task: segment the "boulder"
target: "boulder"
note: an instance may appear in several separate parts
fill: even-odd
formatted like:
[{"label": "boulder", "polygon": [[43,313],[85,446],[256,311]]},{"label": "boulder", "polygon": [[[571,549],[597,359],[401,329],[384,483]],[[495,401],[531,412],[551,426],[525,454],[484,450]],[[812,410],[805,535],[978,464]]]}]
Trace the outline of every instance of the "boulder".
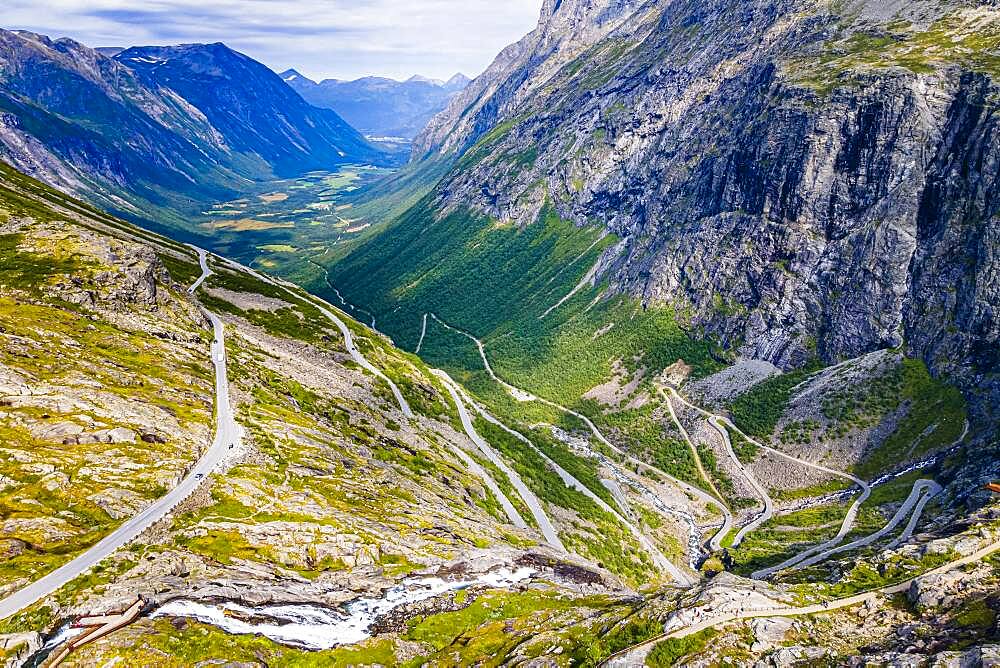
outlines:
[{"label": "boulder", "polygon": [[750,624],[755,640],[751,648],[755,652],[762,652],[774,647],[783,642],[794,623],[792,619],[786,618],[761,618],[752,620]]},{"label": "boulder", "polygon": [[953,591],[964,575],[960,572],[949,572],[931,575],[914,580],[911,584],[907,593],[909,601],[919,608],[935,608],[943,604],[949,592]]},{"label": "boulder", "polygon": [[824,648],[814,647],[792,646],[794,647],[783,648],[776,651],[769,657],[770,665],[776,668],[792,668],[797,665],[807,662],[816,661],[825,657],[827,652]]},{"label": "boulder", "polygon": [[0,659],[4,668],[17,668],[21,666],[43,646],[42,636],[35,632],[0,635]]}]

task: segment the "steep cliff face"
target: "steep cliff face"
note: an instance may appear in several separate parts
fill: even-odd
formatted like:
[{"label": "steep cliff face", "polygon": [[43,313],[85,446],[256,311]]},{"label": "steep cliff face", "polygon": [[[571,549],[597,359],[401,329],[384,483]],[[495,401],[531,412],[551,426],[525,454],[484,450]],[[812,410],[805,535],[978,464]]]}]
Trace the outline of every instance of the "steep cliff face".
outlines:
[{"label": "steep cliff face", "polygon": [[513,113],[521,103],[531,98],[536,88],[544,83],[564,65],[580,55],[585,49],[622,24],[640,6],[655,6],[655,2],[642,2],[638,0],[544,0],[538,27],[525,38],[502,51],[488,69],[451,102],[446,110],[432,120],[414,142],[413,155],[417,160],[432,151],[445,152],[462,151],[494,125]]},{"label": "steep cliff face", "polygon": [[653,304],[674,303],[689,313],[691,323],[744,355],[793,368],[816,356],[830,363],[881,348],[904,346],[939,373],[957,376],[967,389],[997,397],[997,226],[1000,159],[996,119],[1000,65],[1000,12],[994,2],[903,3],[857,2],[834,5],[806,0],[741,2],[676,0],[665,3],[549,3],[537,31],[510,49],[468,91],[479,100],[441,115],[421,140],[423,146],[447,153],[471,146],[439,189],[437,204],[444,209],[467,204],[501,220],[531,221],[546,201],[579,226],[597,221],[624,241],[605,252],[594,280]]}]

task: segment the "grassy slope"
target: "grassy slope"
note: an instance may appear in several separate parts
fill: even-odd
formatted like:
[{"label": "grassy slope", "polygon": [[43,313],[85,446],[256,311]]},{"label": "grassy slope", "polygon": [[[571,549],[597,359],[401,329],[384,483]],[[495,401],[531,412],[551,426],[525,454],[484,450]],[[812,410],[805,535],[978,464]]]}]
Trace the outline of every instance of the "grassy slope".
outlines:
[{"label": "grassy slope", "polygon": [[[4,453],[0,458],[0,476],[6,481],[0,493],[0,519],[5,525],[0,585],[9,585],[21,577],[36,577],[70,559],[119,525],[121,518],[98,495],[123,493],[143,504],[164,494],[166,481],[181,474],[199,450],[211,424],[211,380],[205,345],[197,343],[201,327],[172,295],[178,286],[160,284],[161,299],[156,312],[128,304],[119,307],[134,320],[123,320],[103,310],[65,301],[59,286],[70,282],[101,296],[107,285],[102,273],[119,271],[95,257],[89,231],[103,224],[129,231],[129,225],[108,218],[0,164],[0,225],[11,216],[21,221],[21,232],[0,235],[0,323],[0,363],[34,389],[46,388],[55,395],[84,396],[67,411],[58,404],[22,398],[4,401],[0,421]],[[55,439],[38,436],[50,425],[74,423],[90,430],[124,427],[139,433],[155,432],[148,413],[161,413],[164,441],[143,443],[141,447],[98,442],[67,446]],[[196,342],[189,345],[175,343],[154,334],[174,328]],[[66,223],[61,208],[80,212],[80,221]],[[185,276],[190,267],[175,257],[171,267]],[[142,467],[127,475],[121,465]]]}]

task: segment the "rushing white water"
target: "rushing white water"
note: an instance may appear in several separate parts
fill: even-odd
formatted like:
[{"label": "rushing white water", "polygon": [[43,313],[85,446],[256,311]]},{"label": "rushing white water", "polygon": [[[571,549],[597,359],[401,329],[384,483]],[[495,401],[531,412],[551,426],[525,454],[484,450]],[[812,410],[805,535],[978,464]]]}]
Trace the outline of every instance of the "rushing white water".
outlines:
[{"label": "rushing white water", "polygon": [[380,618],[400,606],[433,598],[445,593],[482,585],[498,588],[510,587],[531,577],[536,572],[528,567],[514,571],[502,569],[464,581],[448,581],[438,578],[411,578],[388,590],[382,599],[364,598],[353,601],[340,610],[305,604],[250,607],[231,602],[216,604],[206,604],[188,600],[176,600],[162,606],[152,613],[151,617],[186,617],[210,624],[232,634],[259,634],[281,643],[317,650],[358,643],[370,637],[370,628]]},{"label": "rushing white water", "polygon": [[[842,501],[854,494],[856,488],[852,488],[822,496],[803,500],[786,505],[781,509],[781,515],[789,513],[830,504]],[[896,472],[885,474],[870,483],[871,488],[879,487],[915,471],[922,470],[929,468],[954,452],[955,448],[936,454]]]},{"label": "rushing white water", "polygon": [[43,665],[51,654],[64,643],[84,633],[86,629],[75,627],[70,624],[66,624],[60,628],[46,641],[42,647],[22,665],[26,668],[36,668]]},{"label": "rushing white water", "polygon": [[48,651],[60,646],[65,642],[73,638],[82,634],[86,629],[80,628],[67,624],[57,631],[57,633],[48,640],[43,646],[40,651]]},{"label": "rushing white water", "polygon": [[946,452],[938,453],[926,459],[911,465],[897,472],[883,475],[870,484],[873,487],[879,486],[888,482],[906,475],[914,471],[922,470],[936,464],[942,459],[951,453],[953,449]]}]

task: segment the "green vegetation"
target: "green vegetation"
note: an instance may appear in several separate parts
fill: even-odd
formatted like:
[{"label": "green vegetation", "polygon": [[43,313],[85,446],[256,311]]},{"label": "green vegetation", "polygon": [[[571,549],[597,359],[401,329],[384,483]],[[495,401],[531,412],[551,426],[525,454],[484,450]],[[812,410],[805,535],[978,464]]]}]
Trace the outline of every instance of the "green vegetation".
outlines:
[{"label": "green vegetation", "polygon": [[[181,259],[192,255],[183,246],[127,224],[24,176],[0,162],[0,220],[16,217],[16,233],[0,235],[0,332],[6,342],[0,364],[30,389],[16,403],[5,399],[0,416],[0,437],[6,453],[0,459],[0,476],[5,482],[0,498],[5,534],[0,543],[0,583],[9,587],[13,582],[37,579],[88,549],[149,501],[164,495],[167,481],[179,479],[202,449],[212,421],[212,384],[203,325],[168,286],[161,285],[155,310],[142,303],[141,286],[131,285],[120,275],[122,247],[130,252],[137,239],[161,255],[174,280],[188,280],[200,273],[196,266]],[[102,563],[54,595],[64,607],[82,593],[95,593],[132,564],[124,559]],[[30,630],[46,630],[50,622],[37,615]],[[135,304],[128,297],[129,290],[137,292]],[[12,629],[21,617],[9,621]]]},{"label": "green vegetation", "polygon": [[814,435],[822,426],[817,420],[809,419],[808,420],[796,421],[791,422],[785,425],[779,436],[780,442],[784,445],[791,445],[793,444],[806,445],[812,442]]},{"label": "green vegetation", "polygon": [[[632,369],[642,366],[660,369],[682,358],[702,375],[718,368],[706,345],[692,341],[679,326],[677,315],[667,308],[644,310],[625,296],[607,300],[587,310],[600,288],[585,289],[563,306],[542,319],[538,317],[566,296],[614,238],[601,239],[594,228],[579,229],[558,218],[552,209],[546,209],[537,222],[523,228],[499,224],[459,211],[439,221],[425,202],[405,215],[391,228],[332,269],[331,275],[350,301],[362,303],[380,315],[378,324],[403,347],[414,348],[419,338],[423,314],[432,313],[483,338],[499,374],[545,396],[574,406],[585,391],[609,378],[613,361],[621,358]],[[447,347],[436,343],[429,337],[421,354],[435,363],[475,370],[475,351],[462,360],[447,360]]]},{"label": "green vegetation", "polygon": [[906,69],[916,74],[928,74],[953,64],[996,78],[1000,77],[1000,26],[991,15],[979,16],[957,9],[924,29],[912,25],[898,22],[880,29],[868,26],[863,30],[843,31],[825,43],[818,56],[789,61],[786,65],[792,80],[816,90],[819,95],[826,96],[840,86],[851,85],[859,73],[896,67]]},{"label": "green vegetation", "polygon": [[663,632],[663,623],[658,620],[640,616],[636,616],[619,625],[609,632],[596,635],[591,642],[578,644],[571,654],[575,666],[589,667],[599,665],[604,659],[617,652],[659,635]]},{"label": "green vegetation", "polygon": [[514,384],[594,416],[601,412],[599,404],[580,401],[580,396],[613,376],[612,365],[620,359],[629,375],[643,368],[657,372],[682,359],[693,368],[694,377],[708,375],[722,366],[713,359],[709,345],[691,339],[680,326],[680,319],[674,310],[666,307],[645,309],[629,298],[621,296],[602,301],[588,310],[589,303],[595,298],[596,290],[583,292],[543,320],[528,318],[509,331],[505,329],[486,340],[498,374]]},{"label": "green vegetation", "polygon": [[[282,288],[270,284],[246,274],[238,274],[227,271],[217,271],[203,284],[203,289],[199,291],[199,300],[209,309],[241,317],[261,327],[271,335],[291,338],[315,344],[330,338],[328,331],[333,325],[309,299],[291,294]],[[208,294],[204,288],[222,288],[235,292],[252,295],[256,294],[286,302],[289,306],[273,310],[257,309],[244,310],[227,300]]]},{"label": "green vegetation", "polygon": [[212,238],[212,247],[223,255],[249,263],[253,262],[266,269],[285,271],[310,255],[324,252],[334,244],[351,242],[366,235],[375,219],[367,212],[362,213],[355,208],[359,190],[390,174],[390,170],[361,165],[343,165],[334,172],[314,172],[295,179],[262,181],[253,185],[239,199],[216,202],[203,210],[191,211],[188,219],[199,226],[201,233]]},{"label": "green vegetation", "polygon": [[647,554],[616,518],[603,510],[589,498],[577,490],[567,487],[538,453],[502,429],[478,417],[475,423],[476,431],[487,440],[510,461],[521,478],[542,501],[579,514],[580,519],[573,524],[578,533],[561,535],[564,542],[609,570],[636,585],[647,582],[653,574],[652,564]]},{"label": "green vegetation", "polygon": [[830,564],[820,564],[812,568],[799,571],[784,577],[788,582],[801,584],[803,590],[814,596],[818,595],[829,599],[844,598],[860,593],[899,583],[960,558],[955,553],[928,553],[919,558],[908,556],[893,555],[892,558],[884,561],[876,559],[855,559],[847,571],[842,573],[838,570],[838,577],[834,583],[828,582]]},{"label": "green vegetation", "polygon": [[425,643],[439,651],[457,645],[466,648],[477,645],[479,650],[490,649],[489,654],[481,653],[474,656],[480,657],[491,655],[509,642],[508,650],[519,640],[505,633],[502,624],[490,625],[494,628],[483,628],[491,622],[517,619],[523,623],[525,617],[535,612],[548,613],[568,609],[574,602],[550,592],[536,591],[513,594],[502,592],[487,593],[477,598],[467,607],[461,610],[411,619],[408,624],[408,629],[404,634],[405,639]]},{"label": "green vegetation", "polygon": [[496,147],[511,131],[517,124],[524,120],[521,116],[504,122],[497,125],[484,135],[469,149],[462,155],[457,164],[458,169],[467,169],[487,158]]},{"label": "green vegetation", "polygon": [[21,250],[24,239],[23,233],[0,235],[0,287],[22,290],[37,295],[45,283],[55,276],[72,274],[80,269],[80,261],[71,256],[67,257],[64,253],[53,252],[44,254]]},{"label": "green vegetation", "polygon": [[818,367],[814,364],[799,370],[773,377],[760,383],[736,399],[729,407],[734,423],[744,432],[751,436],[769,442],[791,398],[793,389],[808,378]]},{"label": "green vegetation", "polygon": [[772,489],[768,492],[774,501],[790,501],[807,498],[820,497],[849,489],[854,486],[854,483],[844,478],[835,478],[828,481],[807,487],[799,488],[788,490],[777,490]]},{"label": "green vegetation", "polygon": [[36,603],[24,610],[6,619],[0,621],[0,635],[29,632],[38,632],[44,629],[50,629],[56,621],[56,613],[51,606]]},{"label": "green vegetation", "polygon": [[885,415],[897,409],[900,401],[899,396],[904,383],[907,366],[913,366],[905,362],[899,366],[894,359],[891,359],[870,377],[858,383],[852,383],[832,393],[824,398],[822,405],[823,415],[830,424],[829,432],[835,437],[841,437],[854,430],[867,428],[875,425]]},{"label": "green vegetation", "polygon": [[[133,406],[161,415],[162,442],[151,442],[130,450],[126,459],[114,444],[99,442],[68,448],[58,439],[40,437],[47,424],[78,424],[84,430],[85,420],[99,420],[107,426],[138,430],[127,415],[116,424],[107,424],[107,418],[77,409],[63,415],[49,406],[24,405],[6,411],[0,423],[0,437],[8,449],[22,453],[18,458],[6,457],[0,462],[0,475],[14,482],[0,493],[0,512],[10,523],[3,547],[12,549],[0,566],[0,582],[10,582],[23,577],[36,577],[58,567],[114,529],[120,523],[97,501],[109,486],[129,491],[137,499],[153,499],[164,493],[161,481],[166,475],[179,475],[196,451],[194,438],[211,420],[211,388],[200,351],[141,332],[129,333],[94,316],[85,319],[60,304],[26,303],[0,297],[0,329],[21,341],[21,354],[4,357],[3,363],[15,372],[72,392],[82,391],[78,379],[85,374],[88,400],[98,407],[126,400]],[[86,469],[87,461],[106,456],[109,470],[116,471],[127,465],[129,474],[121,479],[95,476]],[[60,471],[73,471],[73,480],[60,478]],[[52,467],[49,477],[37,473],[42,467]]]},{"label": "green vegetation", "polygon": [[595,420],[602,428],[608,428],[618,442],[627,450],[641,460],[670,475],[699,487],[705,487],[705,483],[698,473],[693,454],[689,446],[681,440],[675,430],[669,431],[653,415],[656,409],[655,404],[649,404],[643,408],[595,415]]},{"label": "green vegetation", "polygon": [[201,536],[190,538],[181,538],[176,541],[178,545],[186,548],[192,552],[206,557],[222,564],[229,565],[234,558],[254,561],[269,560],[265,547],[248,543],[238,532],[232,531],[212,530]]},{"label": "green vegetation", "polygon": [[[419,337],[423,313],[433,313],[482,337],[529,311],[535,318],[572,288],[579,276],[613,240],[607,239],[590,248],[600,238],[595,228],[579,229],[547,211],[537,223],[521,228],[511,225],[503,225],[460,211],[439,220],[427,200],[406,213],[384,233],[372,239],[331,270],[331,280],[340,287],[349,301],[360,303],[381,316],[380,324],[401,346],[413,349]],[[560,272],[569,264],[580,271]]]},{"label": "green vegetation", "polygon": [[906,414],[899,421],[895,430],[879,447],[866,453],[865,457],[855,470],[861,477],[871,476],[889,469],[902,462],[906,462],[948,446],[957,441],[962,434],[967,418],[964,398],[957,388],[932,377],[923,363],[917,360],[903,360],[900,371],[900,391],[897,400],[906,406]]},{"label": "green vegetation", "polygon": [[[400,345],[416,348],[425,314],[435,313],[447,322],[483,338],[494,370],[512,383],[586,413],[626,447],[653,454],[658,466],[673,474],[693,480],[693,460],[685,447],[666,433],[653,416],[654,406],[608,413],[596,402],[581,400],[581,395],[610,377],[617,359],[632,373],[643,367],[655,372],[682,359],[700,376],[720,368],[707,344],[692,340],[682,329],[679,316],[670,308],[645,309],[625,296],[594,301],[604,286],[582,288],[559,308],[545,313],[571,292],[613,239],[600,237],[596,228],[578,228],[562,220],[547,206],[534,224],[523,227],[503,224],[460,211],[438,218],[428,202],[423,202],[331,269],[331,281],[342,289],[345,298],[377,313],[379,326]],[[546,422],[577,434],[590,432],[574,418],[538,402],[518,403],[486,375],[477,349],[470,339],[429,318],[419,354],[428,364],[445,369],[503,422],[527,435],[541,450],[610,504],[610,494],[600,482],[594,461],[578,457],[549,434]],[[530,447],[483,422],[477,428],[498,447],[542,500],[579,512],[582,520],[562,537],[566,544],[631,580],[640,582],[649,568],[644,553],[632,555],[634,540],[584,496],[568,489]],[[483,139],[484,145],[500,136],[503,127]]]},{"label": "green vegetation", "polygon": [[975,629],[983,631],[990,629],[995,625],[997,617],[997,613],[994,609],[990,607],[985,599],[976,599],[965,604],[955,612],[953,619],[954,623],[961,627]]},{"label": "green vegetation", "polygon": [[738,431],[728,428],[727,431],[729,435],[735,454],[744,465],[747,465],[756,459],[760,450],[757,445],[747,439]]},{"label": "green vegetation", "polygon": [[609,490],[601,483],[597,461],[590,459],[585,459],[574,454],[546,430],[542,429],[535,429],[526,435],[543,453],[610,505],[614,506],[614,500]]},{"label": "green vegetation", "polygon": [[174,282],[185,287],[191,286],[201,275],[201,269],[198,263],[193,261],[189,262],[164,253],[159,256],[171,277]]},{"label": "green vegetation", "polygon": [[677,665],[686,657],[692,657],[705,651],[713,638],[718,635],[718,631],[711,629],[707,629],[698,633],[682,638],[671,638],[657,644],[650,653],[646,661],[646,666],[653,668],[666,668]]},{"label": "green vegetation", "polygon": [[729,548],[728,552],[731,562],[730,570],[742,576],[748,576],[755,571],[781,563],[803,549],[824,542],[836,535],[847,511],[847,506],[842,504],[830,504],[806,509],[776,516],[746,537],[738,548]]}]

